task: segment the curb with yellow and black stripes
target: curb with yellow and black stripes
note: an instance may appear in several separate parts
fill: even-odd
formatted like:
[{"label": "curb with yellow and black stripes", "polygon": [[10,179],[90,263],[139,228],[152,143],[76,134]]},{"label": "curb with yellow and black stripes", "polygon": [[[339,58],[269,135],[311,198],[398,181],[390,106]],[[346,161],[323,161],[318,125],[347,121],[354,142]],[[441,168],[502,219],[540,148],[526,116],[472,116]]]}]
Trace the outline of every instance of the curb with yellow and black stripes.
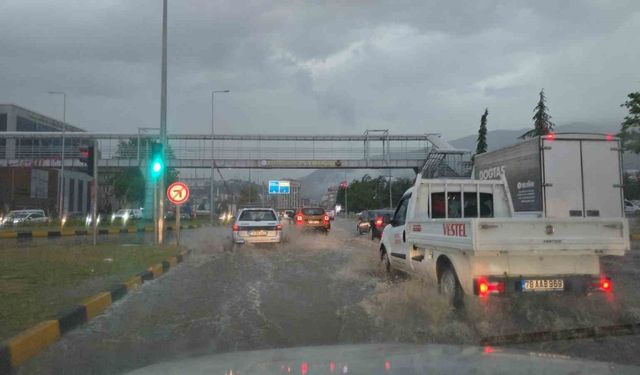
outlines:
[{"label": "curb with yellow and black stripes", "polygon": [[190,249],[152,266],[123,283],[117,285],[109,290],[95,295],[89,298],[82,303],[71,307],[61,312],[56,319],[44,321],[31,328],[20,333],[0,345],[0,375],[9,374],[15,369],[26,361],[39,353],[56,341],[63,335],[75,328],[86,323],[103,312],[116,301],[122,298],[128,293],[145,282],[153,280],[168,272],[173,267],[182,262],[185,257],[190,253]]},{"label": "curb with yellow and black stripes", "polygon": [[[72,236],[84,236],[93,234],[91,230],[83,229],[72,229],[68,230],[52,230],[54,231],[44,230],[18,231],[0,231],[0,239],[21,238],[48,238]],[[141,233],[154,231],[154,227],[141,227],[137,228],[133,227],[127,228],[98,228],[98,235]],[[193,229],[201,227],[200,223],[195,225],[187,225],[181,226],[181,229]],[[167,226],[167,231],[172,231],[175,229],[171,226]]]}]

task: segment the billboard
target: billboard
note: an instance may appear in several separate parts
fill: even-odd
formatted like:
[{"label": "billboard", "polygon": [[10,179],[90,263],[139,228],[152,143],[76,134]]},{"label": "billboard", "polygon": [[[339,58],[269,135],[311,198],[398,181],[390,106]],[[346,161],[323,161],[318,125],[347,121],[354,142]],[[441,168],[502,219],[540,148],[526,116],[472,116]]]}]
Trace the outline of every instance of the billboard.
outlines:
[{"label": "billboard", "polygon": [[286,181],[270,180],[268,184],[268,190],[269,194],[289,194],[290,192],[290,182]]}]

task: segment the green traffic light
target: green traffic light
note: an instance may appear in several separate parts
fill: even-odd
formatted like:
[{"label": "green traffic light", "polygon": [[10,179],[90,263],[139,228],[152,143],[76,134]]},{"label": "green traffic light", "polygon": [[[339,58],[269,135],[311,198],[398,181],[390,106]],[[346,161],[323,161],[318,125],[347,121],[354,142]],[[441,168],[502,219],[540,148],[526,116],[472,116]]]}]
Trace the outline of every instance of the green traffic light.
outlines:
[{"label": "green traffic light", "polygon": [[162,168],[162,166],[160,162],[156,161],[153,165],[153,171],[156,173],[160,172]]}]

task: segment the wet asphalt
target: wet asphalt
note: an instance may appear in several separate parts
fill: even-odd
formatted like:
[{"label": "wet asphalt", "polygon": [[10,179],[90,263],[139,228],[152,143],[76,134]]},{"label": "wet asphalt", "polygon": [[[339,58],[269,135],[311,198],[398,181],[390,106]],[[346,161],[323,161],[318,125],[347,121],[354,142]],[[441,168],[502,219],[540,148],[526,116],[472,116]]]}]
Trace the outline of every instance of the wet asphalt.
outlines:
[{"label": "wet asphalt", "polygon": [[[551,330],[640,321],[640,300],[636,291],[639,278],[640,248],[625,257],[603,261],[608,273],[621,275],[616,281],[619,291],[614,300],[600,296],[496,300],[489,302],[468,301],[465,312],[455,312],[438,296],[435,288],[422,281],[402,274],[386,275],[379,270],[376,255],[379,242],[355,234],[355,223],[337,218],[330,234],[300,234],[287,230],[287,243],[277,246],[258,246],[230,247],[230,228],[206,227],[183,232],[183,244],[194,251],[184,263],[159,279],[145,284],[114,305],[104,314],[70,333],[19,369],[19,374],[118,374],[159,362],[206,354],[257,349],[357,343],[401,342],[406,343],[445,343],[477,345],[482,337],[526,331]],[[602,339],[569,340],[512,346],[519,349],[640,365],[640,340],[637,335]],[[120,241],[146,241],[146,235],[142,234],[116,238]]]}]

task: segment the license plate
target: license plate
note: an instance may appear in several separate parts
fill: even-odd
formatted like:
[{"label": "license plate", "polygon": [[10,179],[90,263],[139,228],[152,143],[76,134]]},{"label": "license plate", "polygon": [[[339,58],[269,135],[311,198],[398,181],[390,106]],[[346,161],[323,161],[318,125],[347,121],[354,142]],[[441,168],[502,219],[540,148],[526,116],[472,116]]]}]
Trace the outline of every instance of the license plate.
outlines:
[{"label": "license plate", "polygon": [[319,224],[319,221],[317,220],[311,220],[307,222],[310,224]]},{"label": "license plate", "polygon": [[564,290],[564,279],[534,279],[532,280],[522,280],[522,291],[525,292],[551,291],[560,291]]},{"label": "license plate", "polygon": [[251,236],[265,236],[267,235],[267,231],[261,230],[257,230],[259,231],[250,231],[249,234]]}]

